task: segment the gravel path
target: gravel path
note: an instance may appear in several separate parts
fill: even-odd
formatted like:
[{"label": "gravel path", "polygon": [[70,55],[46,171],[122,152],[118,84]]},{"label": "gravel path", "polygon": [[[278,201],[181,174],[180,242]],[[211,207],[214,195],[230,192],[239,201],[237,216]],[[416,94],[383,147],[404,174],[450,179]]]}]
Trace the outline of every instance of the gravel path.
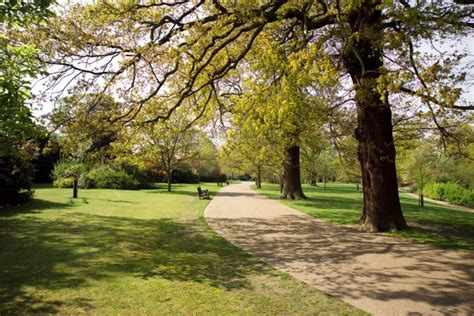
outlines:
[{"label": "gravel path", "polygon": [[437,249],[431,246],[407,240],[366,233],[317,220],[273,200],[261,196],[250,189],[250,182],[224,187],[213,199],[205,210],[205,217],[210,226],[226,239],[239,247],[280,270],[326,293],[339,298],[352,305],[376,315],[474,315],[474,255],[467,252]]}]

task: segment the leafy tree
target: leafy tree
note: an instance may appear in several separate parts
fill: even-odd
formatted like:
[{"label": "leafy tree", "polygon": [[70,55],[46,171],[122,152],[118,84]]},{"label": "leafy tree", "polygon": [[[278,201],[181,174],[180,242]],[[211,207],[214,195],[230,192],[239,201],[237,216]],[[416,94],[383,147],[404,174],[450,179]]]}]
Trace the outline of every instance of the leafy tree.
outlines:
[{"label": "leafy tree", "polygon": [[115,123],[114,120],[119,114],[119,109],[120,105],[110,96],[102,94],[93,94],[79,95],[77,94],[60,99],[57,106],[50,115],[51,125],[59,130],[63,137],[61,137],[61,146],[64,154],[75,156],[74,159],[83,162],[87,160],[89,162],[103,162],[114,155],[113,150],[113,144],[119,137],[120,131],[122,128],[121,124]]},{"label": "leafy tree", "polygon": [[166,175],[167,187],[168,192],[171,192],[171,188],[173,171],[180,165],[193,159],[198,157],[200,152],[199,150],[204,138],[201,132],[193,128],[189,127],[189,122],[187,114],[180,111],[172,116],[167,120],[158,123],[143,130],[140,139],[142,159],[146,160],[150,164],[160,166]]},{"label": "leafy tree", "polygon": [[333,159],[336,155],[334,151],[330,149],[325,149],[327,150],[322,151],[319,156],[317,160],[317,164],[316,167],[318,171],[318,173],[322,179],[323,181],[324,189],[326,189],[326,184],[329,178],[334,178],[336,173],[335,169],[337,160]]},{"label": "leafy tree", "polygon": [[73,197],[74,199],[78,198],[78,190],[79,186],[78,185],[79,179],[82,175],[88,171],[88,167],[85,163],[70,161],[60,161],[55,167],[53,171],[53,175],[54,179],[69,178],[73,179]]},{"label": "leafy tree", "polygon": [[[355,132],[364,190],[364,207],[360,222],[371,231],[402,229],[407,226],[400,207],[397,185],[391,99],[394,94],[403,93],[420,99],[426,106],[427,112],[439,128],[444,128],[438,117],[455,109],[474,109],[472,105],[458,104],[464,75],[453,72],[460,59],[456,56],[441,55],[432,57],[421,53],[417,45],[441,37],[466,34],[472,31],[472,7],[453,4],[438,0],[417,2],[372,0],[354,1],[323,1],[271,0],[263,2],[200,1],[196,2],[156,3],[147,6],[136,2],[121,2],[113,5],[105,1],[90,6],[74,7],[65,18],[52,23],[42,35],[35,34],[35,39],[42,41],[47,59],[75,73],[79,72],[94,85],[100,79],[106,88],[120,90],[121,96],[132,108],[125,119],[133,119],[150,99],[157,99],[149,106],[164,105],[149,122],[167,118],[186,100],[196,95],[208,95],[210,100],[221,95],[220,84],[239,67],[245,67],[245,60],[259,38],[269,30],[275,30],[267,40],[307,52],[307,61],[315,73],[340,75],[349,79],[353,86],[358,125]],[[93,63],[79,62],[96,58]],[[120,62],[112,62],[120,56]],[[174,98],[173,102],[163,102]]]},{"label": "leafy tree", "polygon": [[434,149],[431,143],[423,142],[419,141],[417,145],[414,149],[410,151],[405,164],[402,168],[406,178],[414,183],[419,195],[419,199],[420,207],[424,207],[423,192],[424,188],[433,176],[433,172],[432,171],[435,166],[436,158]]},{"label": "leafy tree", "polygon": [[232,170],[239,170],[254,175],[255,181],[257,188],[261,188],[264,172],[269,168],[273,169],[274,165],[281,165],[281,158],[278,154],[278,146],[271,142],[269,135],[264,136],[260,134],[252,127],[252,123],[246,120],[239,127],[229,132],[227,141],[220,154],[220,160]]},{"label": "leafy tree", "polygon": [[54,165],[60,160],[61,156],[60,157],[61,151],[58,136],[54,134],[50,135],[45,131],[47,130],[43,128],[34,139],[35,142],[38,147],[38,154],[32,162],[34,169],[34,174],[33,181],[39,183],[44,183],[51,182],[51,173],[54,168]]},{"label": "leafy tree", "polygon": [[30,96],[30,79],[35,77],[41,73],[42,65],[36,58],[37,50],[33,44],[20,41],[11,36],[16,32],[21,32],[32,23],[39,23],[51,13],[46,9],[53,1],[41,0],[29,2],[12,0],[0,2],[0,148],[0,167],[1,171],[0,190],[0,204],[24,202],[33,195],[30,190],[33,170],[31,160],[36,152],[30,138],[36,135],[37,130],[32,118],[31,110],[26,103]]}]

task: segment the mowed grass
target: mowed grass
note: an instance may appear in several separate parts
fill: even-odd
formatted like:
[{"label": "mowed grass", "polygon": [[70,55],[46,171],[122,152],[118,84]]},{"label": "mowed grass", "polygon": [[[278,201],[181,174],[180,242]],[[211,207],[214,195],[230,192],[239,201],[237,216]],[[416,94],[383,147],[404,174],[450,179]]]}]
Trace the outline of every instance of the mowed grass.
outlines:
[{"label": "mowed grass", "polygon": [[[438,247],[474,251],[474,214],[427,202],[424,208],[419,208],[417,198],[400,192],[400,198],[402,209],[410,229],[392,233],[392,235],[414,239],[432,244]],[[303,186],[304,193],[310,198],[306,200],[287,200],[279,199],[279,185],[266,183],[257,192],[274,199],[278,199],[286,205],[319,219],[335,223],[349,225],[358,223],[363,205],[362,192],[356,190],[356,184],[328,183],[326,190],[321,186],[315,187],[307,185]]]},{"label": "mowed grass", "polygon": [[[172,194],[160,189],[133,191],[103,190],[80,190],[78,201],[70,201],[71,189],[37,188],[34,201],[23,206],[0,210],[0,315],[50,313],[73,314],[81,313],[107,315],[127,314],[192,315],[203,314],[222,315],[229,314],[242,315],[255,314],[278,315],[301,314],[325,314],[351,315],[363,313],[340,301],[319,292],[285,274],[278,272],[230,244],[211,230],[203,218],[203,211],[208,202],[197,198],[196,185],[174,185]],[[218,189],[215,184],[204,184],[213,197]]]}]

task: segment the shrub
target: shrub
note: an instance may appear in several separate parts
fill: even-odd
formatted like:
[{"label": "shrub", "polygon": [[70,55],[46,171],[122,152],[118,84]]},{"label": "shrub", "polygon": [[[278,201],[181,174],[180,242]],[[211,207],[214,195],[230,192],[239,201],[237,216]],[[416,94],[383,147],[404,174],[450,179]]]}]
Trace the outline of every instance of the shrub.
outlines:
[{"label": "shrub", "polygon": [[120,163],[120,169],[124,171],[139,183],[139,187],[142,188],[148,187],[149,183],[151,182],[150,175],[146,171],[135,164],[130,163],[126,161],[124,161]]},{"label": "shrub", "polygon": [[31,183],[31,177],[33,173],[32,165],[29,159],[26,155],[16,155],[13,154],[9,155],[0,156],[0,206],[2,205],[19,204],[27,201],[32,198]]},{"label": "shrub", "polygon": [[187,169],[181,169],[183,170],[176,169],[178,170],[173,170],[172,175],[172,180],[173,182],[184,183],[199,183],[200,179],[199,175],[195,174],[191,170]]},{"label": "shrub", "polygon": [[74,179],[72,178],[66,178],[60,177],[62,178],[58,178],[53,181],[53,185],[54,187],[63,188],[72,188],[73,186]]},{"label": "shrub", "polygon": [[139,188],[140,184],[137,180],[133,178],[123,170],[119,169],[118,170],[108,165],[101,165],[93,170],[92,174],[97,188],[123,189],[135,189]]},{"label": "shrub", "polygon": [[434,199],[440,200],[444,200],[444,184],[442,183],[428,183],[424,188],[424,193],[425,195]]},{"label": "shrub", "polygon": [[53,185],[62,188],[72,188],[74,177],[78,177],[78,186],[83,189],[96,188],[125,189],[136,189],[147,186],[147,174],[138,167],[130,164],[123,164],[119,166],[108,164],[103,164],[95,166],[91,168],[84,164],[75,163],[62,161],[56,165],[52,173],[54,180]]},{"label": "shrub", "polygon": [[425,196],[439,200],[443,200],[453,204],[461,205],[469,207],[474,207],[474,191],[472,190],[466,189],[459,185],[455,183],[450,182],[448,183],[430,183],[426,185],[424,192]]},{"label": "shrub", "polygon": [[59,161],[55,166],[52,172],[52,178],[54,179],[53,186],[61,188],[72,188],[73,186],[74,178],[77,177],[79,178],[79,183],[78,183],[81,188],[86,188],[87,183],[83,180],[81,186],[80,179],[86,175],[88,171],[88,166],[82,163],[78,163],[65,161]]},{"label": "shrub", "polygon": [[91,170],[90,172],[81,174],[78,180],[78,186],[83,189],[87,189],[94,188],[96,187],[96,183],[93,172]]}]

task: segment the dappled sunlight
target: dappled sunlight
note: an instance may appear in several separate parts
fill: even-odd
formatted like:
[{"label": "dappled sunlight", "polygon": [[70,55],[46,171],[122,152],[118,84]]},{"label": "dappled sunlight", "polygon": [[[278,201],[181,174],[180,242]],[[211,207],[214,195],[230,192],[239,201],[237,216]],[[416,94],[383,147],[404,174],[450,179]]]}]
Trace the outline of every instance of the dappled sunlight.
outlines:
[{"label": "dappled sunlight", "polygon": [[[417,199],[400,192],[400,200],[403,212],[411,229],[395,233],[402,237],[414,238],[421,241],[432,243],[439,247],[474,250],[474,214],[464,212],[427,202],[424,208],[418,207]],[[307,185],[304,186],[304,192],[309,198],[305,200],[279,200],[283,203],[316,218],[339,224],[357,224],[363,207],[362,192],[356,190],[356,186],[352,184],[328,183],[326,190],[321,186],[316,187]],[[279,186],[275,184],[265,184],[262,189],[257,192],[274,199],[279,199]]]},{"label": "dappled sunlight", "polygon": [[[267,200],[266,207],[275,211],[273,216],[260,212],[265,205],[251,206],[250,197],[241,194],[239,199],[234,202],[246,208],[236,217],[234,208],[219,208],[218,198],[206,210],[206,217],[209,225],[231,242],[268,263],[324,291],[356,306],[376,314],[405,314],[413,312],[456,314],[472,314],[474,310],[472,303],[474,279],[474,255],[470,252],[443,250],[407,239],[389,237],[385,234],[374,234],[317,220],[313,220],[308,216],[286,208],[286,212],[273,201]],[[312,196],[313,201],[291,201],[288,205],[310,205],[319,199]],[[261,204],[264,200],[254,200],[253,204]],[[236,193],[246,190],[239,188]]]},{"label": "dappled sunlight", "polygon": [[[70,190],[47,188],[38,189],[38,199],[20,207],[4,210],[0,216],[0,314],[73,313],[130,313],[155,312],[157,308],[166,313],[204,313],[213,310],[219,313],[236,313],[248,311],[255,313],[285,311],[289,313],[306,309],[299,302],[305,302],[313,310],[349,311],[354,309],[339,301],[330,298],[291,278],[287,278],[258,259],[252,257],[219,236],[209,228],[202,217],[202,212],[208,201],[198,200],[194,185],[181,185],[178,193],[149,194],[150,190],[136,191],[80,190],[80,199],[70,202],[69,196]],[[218,186],[209,184],[210,194],[215,195]],[[265,288],[272,283],[272,292]]]},{"label": "dappled sunlight", "polygon": [[3,228],[2,233],[2,244],[7,245],[0,259],[0,270],[2,274],[0,289],[1,313],[12,313],[19,311],[31,313],[40,312],[55,312],[57,307],[70,302],[43,302],[40,297],[35,298],[34,291],[24,291],[25,288],[40,290],[85,289],[91,287],[93,282],[103,279],[118,279],[128,276],[146,279],[158,276],[173,281],[188,281],[205,283],[211,286],[226,289],[233,289],[248,286],[246,275],[264,271],[262,264],[239,251],[219,237],[192,222],[177,222],[171,219],[145,220],[115,217],[109,217],[80,213],[72,213],[65,218],[52,220],[40,219],[29,217],[24,219],[2,218],[0,224]]}]

